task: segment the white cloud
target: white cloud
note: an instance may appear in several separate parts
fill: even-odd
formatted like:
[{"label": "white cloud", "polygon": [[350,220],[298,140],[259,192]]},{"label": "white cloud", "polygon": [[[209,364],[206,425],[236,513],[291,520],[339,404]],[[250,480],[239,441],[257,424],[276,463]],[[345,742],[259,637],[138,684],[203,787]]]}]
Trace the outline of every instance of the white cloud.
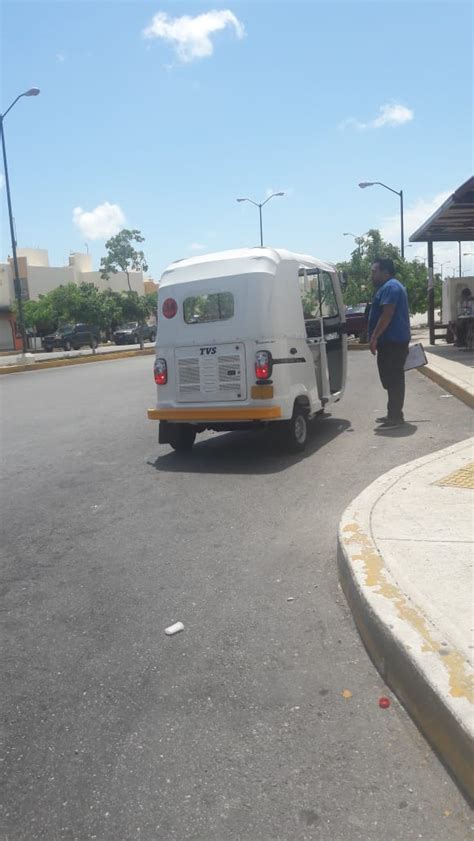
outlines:
[{"label": "white cloud", "polygon": [[[415,232],[440,206],[452,193],[453,190],[449,190],[438,193],[429,199],[419,198],[413,204],[409,205],[404,208],[404,218],[405,238],[408,243],[409,236]],[[397,212],[383,220],[381,228],[382,237],[396,244],[399,239],[400,235],[400,214]]]},{"label": "white cloud", "polygon": [[203,244],[197,242],[193,242],[189,247],[188,250],[195,252],[201,252],[205,251],[207,246]]},{"label": "white cloud", "polygon": [[[452,194],[453,190],[447,190],[436,194],[431,198],[419,198],[411,205],[404,208],[405,244],[405,257],[408,261],[418,257],[423,259],[427,257],[427,243],[415,243],[408,248],[409,238]],[[434,251],[435,271],[441,271],[440,264],[443,264],[443,275],[458,274],[459,256],[459,248],[457,243],[449,242],[434,243]],[[383,220],[381,227],[381,233],[383,238],[396,245],[400,244],[400,216],[398,212]],[[463,267],[469,268],[468,258],[463,258]],[[462,246],[462,251],[472,251],[470,247]]]},{"label": "white cloud", "polygon": [[395,126],[402,125],[413,120],[414,116],[414,111],[399,103],[391,103],[382,105],[379,110],[379,116],[372,121],[371,125],[375,128],[379,128],[386,125],[391,126]]},{"label": "white cloud", "polygon": [[367,122],[363,122],[353,117],[349,117],[340,123],[339,128],[343,129],[348,127],[352,127],[361,130],[376,129],[388,126],[392,127],[402,125],[414,119],[414,111],[406,106],[395,102],[382,104],[379,109],[379,113],[377,117]]},{"label": "white cloud", "polygon": [[233,28],[236,35],[240,40],[245,34],[245,28],[231,10],[225,10],[213,10],[193,17],[186,15],[179,17],[172,18],[164,12],[158,12],[153,18],[149,26],[144,29],[143,36],[148,39],[160,39],[170,42],[174,48],[178,58],[182,63],[187,63],[199,58],[208,57],[213,54],[214,46],[210,36],[228,27]]},{"label": "white cloud", "polygon": [[79,229],[83,237],[87,240],[91,240],[106,239],[113,236],[121,230],[126,222],[125,216],[119,205],[105,202],[91,211],[85,211],[79,207],[74,208],[73,213],[73,222]]}]

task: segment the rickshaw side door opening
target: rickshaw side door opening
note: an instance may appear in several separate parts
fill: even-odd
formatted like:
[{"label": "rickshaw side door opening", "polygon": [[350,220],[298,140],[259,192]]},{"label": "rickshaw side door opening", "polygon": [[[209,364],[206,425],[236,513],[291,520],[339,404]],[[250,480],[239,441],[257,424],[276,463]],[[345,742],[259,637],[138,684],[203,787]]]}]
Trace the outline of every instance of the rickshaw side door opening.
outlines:
[{"label": "rickshaw side door opening", "polygon": [[[318,269],[302,269],[299,271],[301,292],[308,347],[312,353],[320,396],[324,397],[328,387],[330,395],[340,391],[344,386],[343,339],[345,326],[338,305],[332,277],[329,272]],[[325,354],[322,347],[324,338]],[[327,364],[327,371],[323,370]]]}]

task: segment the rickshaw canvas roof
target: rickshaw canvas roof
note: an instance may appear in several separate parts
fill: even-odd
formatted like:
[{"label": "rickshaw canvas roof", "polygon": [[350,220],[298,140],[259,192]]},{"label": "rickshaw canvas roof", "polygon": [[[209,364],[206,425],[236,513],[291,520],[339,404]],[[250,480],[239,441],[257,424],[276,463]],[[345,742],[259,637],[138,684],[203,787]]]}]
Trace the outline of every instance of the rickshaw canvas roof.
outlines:
[{"label": "rickshaw canvas roof", "polygon": [[296,264],[302,268],[317,268],[329,272],[336,272],[335,267],[331,264],[311,256],[289,251],[290,250],[262,247],[229,250],[202,255],[177,261],[169,265],[161,277],[160,286],[165,286],[170,284],[191,282],[201,279],[215,277],[237,276],[262,272],[268,275],[276,275],[280,266],[286,262]]}]

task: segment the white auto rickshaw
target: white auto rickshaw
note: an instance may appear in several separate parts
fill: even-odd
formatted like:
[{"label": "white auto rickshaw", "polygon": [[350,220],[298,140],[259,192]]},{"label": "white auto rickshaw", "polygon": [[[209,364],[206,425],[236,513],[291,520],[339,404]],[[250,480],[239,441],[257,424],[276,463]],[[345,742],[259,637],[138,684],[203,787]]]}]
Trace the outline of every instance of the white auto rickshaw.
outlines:
[{"label": "white auto rickshaw", "polygon": [[326,405],[339,400],[345,388],[347,357],[347,339],[340,279],[334,266],[311,257],[279,249],[260,247],[221,252],[178,261],[168,267],[161,278],[158,301],[158,325],[154,374],[157,387],[157,407],[148,411],[148,418],[159,421],[159,443],[168,443],[177,451],[191,449],[197,433],[205,430],[226,431],[265,425],[279,431],[286,447],[292,451],[303,450],[307,442],[309,420],[323,412]]}]

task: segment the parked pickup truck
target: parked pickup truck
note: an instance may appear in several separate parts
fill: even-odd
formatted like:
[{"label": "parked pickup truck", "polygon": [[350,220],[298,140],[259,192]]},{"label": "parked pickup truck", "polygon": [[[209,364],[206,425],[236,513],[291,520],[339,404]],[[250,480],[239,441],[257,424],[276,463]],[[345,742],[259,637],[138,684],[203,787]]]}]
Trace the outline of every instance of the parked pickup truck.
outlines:
[{"label": "parked pickup truck", "polygon": [[345,315],[346,319],[347,335],[351,335],[364,341],[367,337],[368,323],[368,315],[369,305],[365,304],[361,304],[347,307]]},{"label": "parked pickup truck", "polygon": [[114,332],[113,337],[115,344],[138,344],[140,340],[140,330],[141,332],[142,340],[151,342],[155,341],[156,335],[156,327],[145,324],[146,323],[141,324],[138,322],[130,322],[121,326]]},{"label": "parked pickup truck", "polygon": [[55,349],[61,349],[68,351],[72,349],[77,350],[84,346],[88,346],[93,348],[97,347],[100,341],[100,331],[98,327],[93,326],[81,323],[75,324],[68,324],[58,328],[55,333],[45,336],[41,342],[45,351],[51,352]]}]

